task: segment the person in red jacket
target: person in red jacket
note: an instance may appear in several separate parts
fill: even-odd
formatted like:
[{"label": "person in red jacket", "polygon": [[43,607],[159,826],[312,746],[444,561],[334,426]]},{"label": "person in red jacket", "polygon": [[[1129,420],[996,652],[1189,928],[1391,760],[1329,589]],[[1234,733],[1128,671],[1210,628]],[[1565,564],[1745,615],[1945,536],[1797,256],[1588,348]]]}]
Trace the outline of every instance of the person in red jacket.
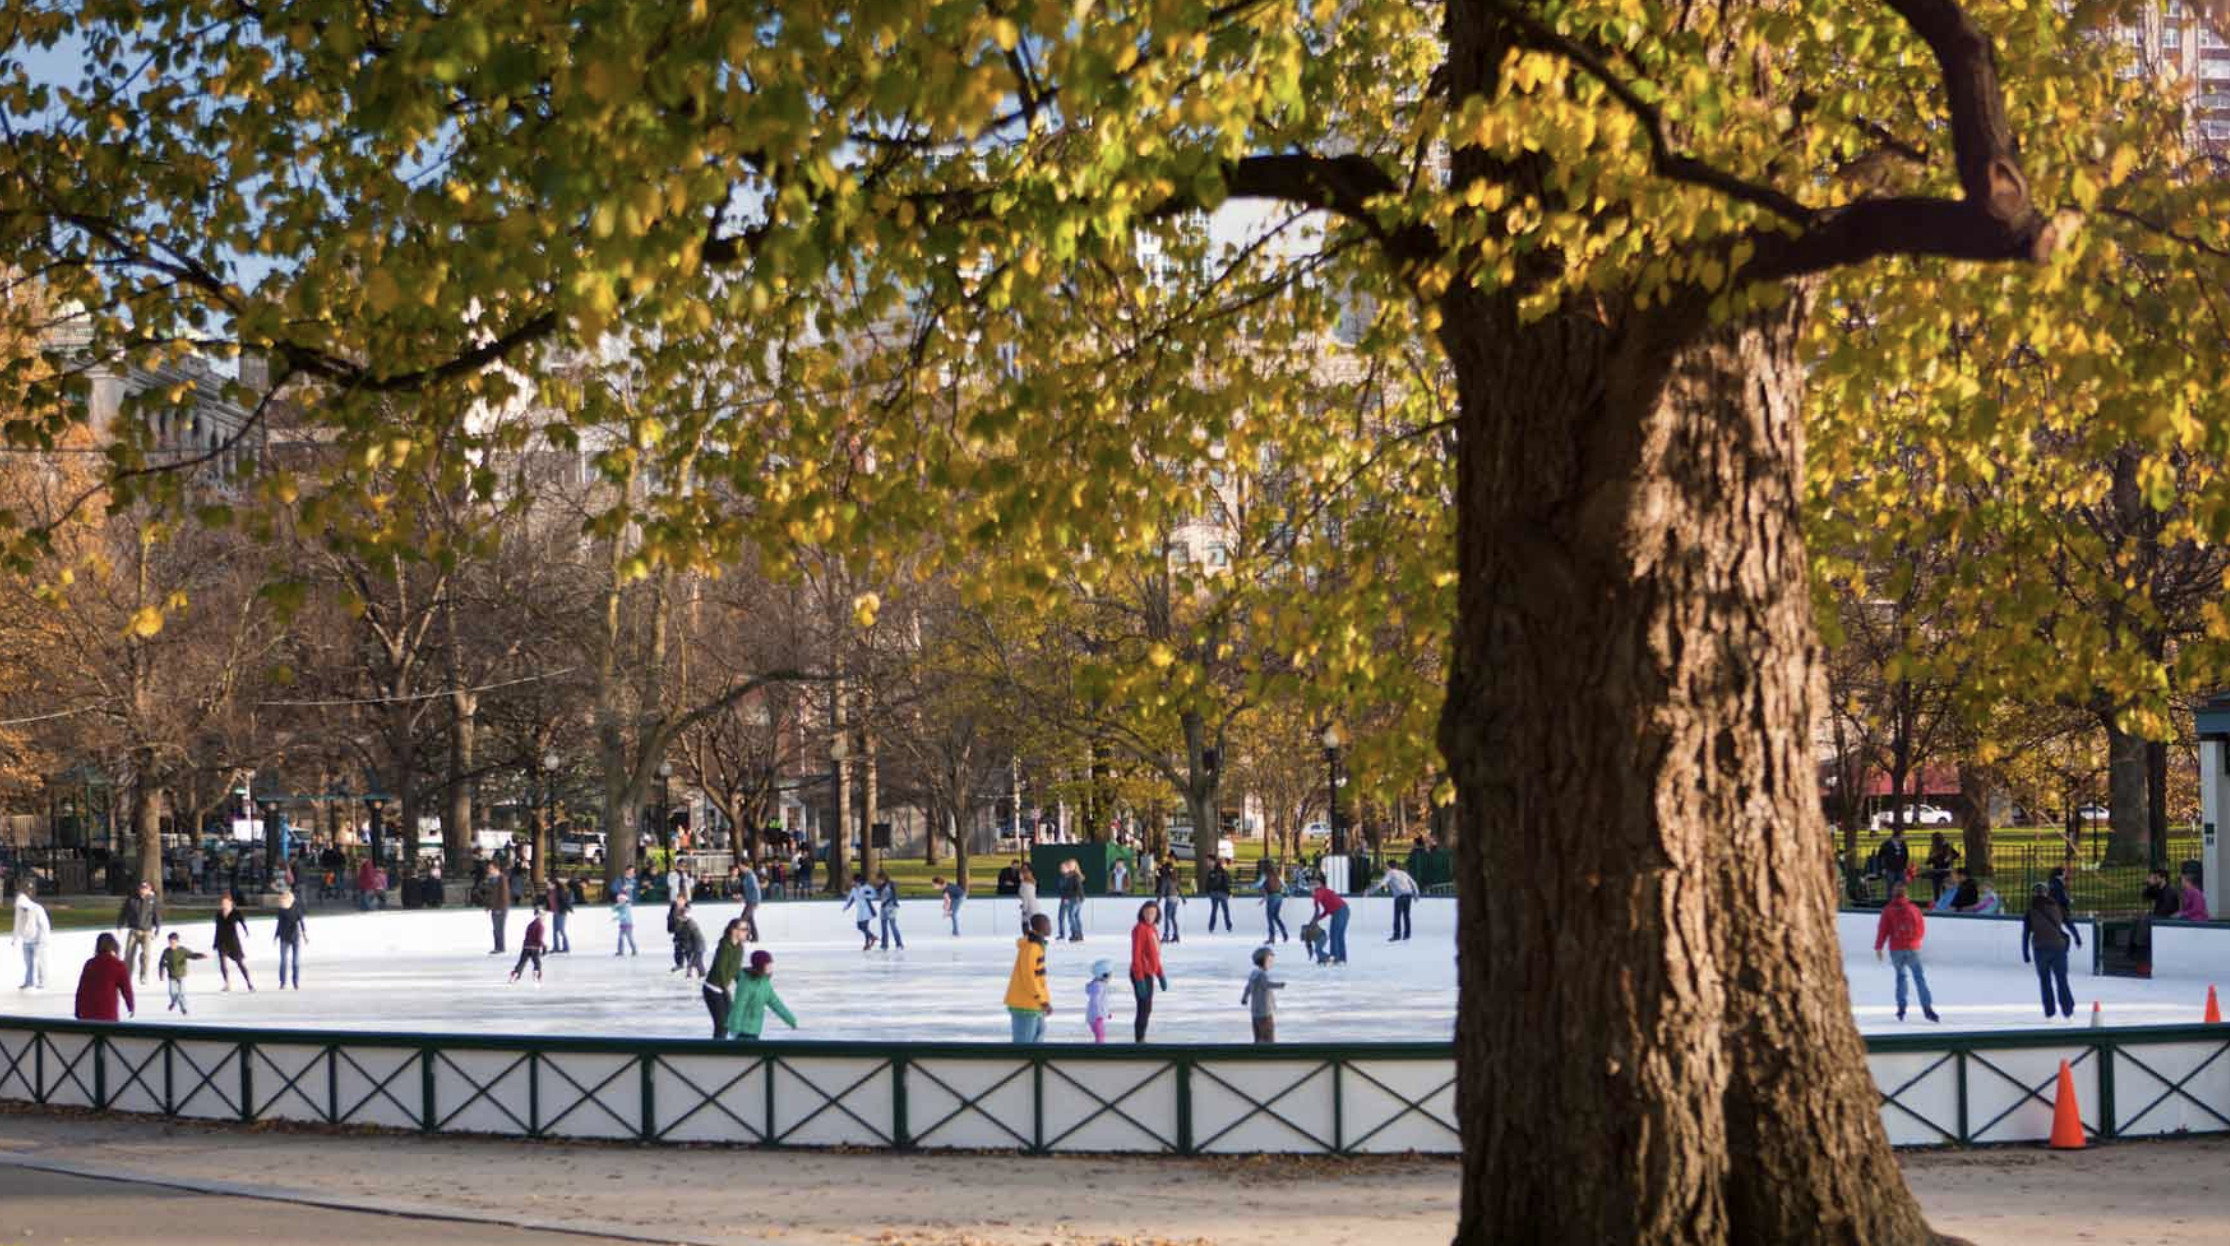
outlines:
[{"label": "person in red jacket", "polygon": [[1879,918],[1875,948],[1878,960],[1883,958],[1884,943],[1889,947],[1888,959],[1894,965],[1896,974],[1895,994],[1898,1020],[1904,1020],[1907,1008],[1907,974],[1909,970],[1916,987],[1924,1016],[1933,1023],[1941,1019],[1932,1007],[1932,997],[1922,965],[1920,952],[1925,935],[1925,919],[1918,907],[1908,899],[1906,882],[1896,882],[1891,886],[1890,899]]},{"label": "person in red jacket", "polygon": [[78,1020],[115,1022],[119,1020],[117,1001],[120,995],[127,1013],[136,1014],[136,1002],[133,995],[130,968],[120,956],[120,944],[113,934],[103,932],[97,939],[95,955],[83,966],[76,994],[75,1015]]},{"label": "person in red jacket", "polygon": [[1135,996],[1134,1041],[1143,1043],[1148,1028],[1156,984],[1163,991],[1169,989],[1160,954],[1161,938],[1159,929],[1160,907],[1149,901],[1139,908],[1131,939],[1132,950],[1129,973]]}]

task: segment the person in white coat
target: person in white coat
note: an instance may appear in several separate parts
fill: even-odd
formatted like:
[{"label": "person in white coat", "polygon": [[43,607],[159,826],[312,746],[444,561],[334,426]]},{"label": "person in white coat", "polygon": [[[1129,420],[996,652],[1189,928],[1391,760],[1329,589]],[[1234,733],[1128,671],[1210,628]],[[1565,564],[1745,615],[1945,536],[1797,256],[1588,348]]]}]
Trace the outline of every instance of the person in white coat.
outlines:
[{"label": "person in white coat", "polygon": [[27,878],[20,884],[15,900],[13,943],[21,949],[25,967],[25,974],[21,990],[44,989],[46,975],[46,948],[52,927],[47,912],[35,899],[36,885],[34,880]]}]

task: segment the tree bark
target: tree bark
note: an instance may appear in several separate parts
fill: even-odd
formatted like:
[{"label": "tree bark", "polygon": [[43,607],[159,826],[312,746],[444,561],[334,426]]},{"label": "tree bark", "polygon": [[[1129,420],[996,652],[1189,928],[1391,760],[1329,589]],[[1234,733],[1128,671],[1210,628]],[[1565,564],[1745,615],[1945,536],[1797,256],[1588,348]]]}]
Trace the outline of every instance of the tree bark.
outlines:
[{"label": "tree bark", "polygon": [[2151,858],[2150,816],[2148,810],[2147,742],[2140,736],[2122,729],[2111,714],[2103,715],[2108,744],[2110,837],[2104,859],[2111,864],[2144,864]]},{"label": "tree bark", "polygon": [[2168,842],[2168,780],[2169,750],[2166,742],[2154,740],[2146,742],[2146,758],[2148,849],[2148,864],[2151,868],[2166,869],[2172,868],[2166,857]]},{"label": "tree bark", "polygon": [[134,751],[134,771],[131,798],[131,822],[136,850],[136,881],[151,883],[159,896],[163,890],[161,827],[162,786],[156,768],[155,749],[142,747]]},{"label": "tree bark", "polygon": [[1962,838],[1962,854],[1965,867],[1974,878],[1994,877],[1994,862],[1992,856],[1992,827],[1989,804],[1993,786],[1987,771],[1969,759],[1962,758],[1959,767],[1961,793],[1967,807],[1963,815]]},{"label": "tree bark", "polygon": [[1843,976],[1810,736],[1817,661],[1799,519],[1802,461],[1797,304],[1715,327],[1701,304],[1679,305],[1612,323],[1590,306],[1523,323],[1512,301],[1458,287],[1442,300],[1443,336],[1459,382],[1459,610],[1441,744],[1456,779],[1460,981],[1458,1108],[1466,1141],[1459,1243],[1918,1243],[1932,1238],[1890,1151]]}]

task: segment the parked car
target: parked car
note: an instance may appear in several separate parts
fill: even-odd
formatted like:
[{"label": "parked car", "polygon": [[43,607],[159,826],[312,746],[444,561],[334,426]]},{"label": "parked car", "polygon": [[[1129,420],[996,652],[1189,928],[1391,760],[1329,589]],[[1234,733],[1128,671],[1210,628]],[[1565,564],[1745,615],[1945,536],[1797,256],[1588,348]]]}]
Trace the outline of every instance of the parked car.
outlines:
[{"label": "parked car", "polygon": [[1302,830],[1302,838],[1308,841],[1329,840],[1331,833],[1331,829],[1328,823],[1323,821],[1314,821],[1305,825]]},{"label": "parked car", "polygon": [[2089,823],[2108,822],[2111,817],[2110,811],[2107,807],[2095,804],[2081,806],[2077,811],[2078,820]]},{"label": "parked car", "polygon": [[[1904,813],[1903,826],[1949,826],[1955,821],[1951,812],[1940,807],[1924,804],[1908,806]],[[1873,814],[1869,824],[1876,830],[1886,829],[1893,824],[1893,813],[1887,809]]]}]

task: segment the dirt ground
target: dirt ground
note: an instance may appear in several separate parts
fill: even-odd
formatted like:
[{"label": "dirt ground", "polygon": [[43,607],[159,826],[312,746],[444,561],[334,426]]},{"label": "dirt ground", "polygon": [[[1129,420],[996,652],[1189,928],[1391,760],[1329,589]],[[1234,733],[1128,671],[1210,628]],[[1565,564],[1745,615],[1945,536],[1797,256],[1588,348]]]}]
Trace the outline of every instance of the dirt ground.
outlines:
[{"label": "dirt ground", "polygon": [[[176,1203],[163,1187],[304,1205],[280,1218],[358,1210],[461,1218],[490,1225],[488,1241],[514,1241],[494,1225],[636,1241],[732,1246],[1284,1246],[1304,1224],[1312,1246],[1422,1246],[1447,1242],[1456,1218],[1458,1169],[1448,1160],[1056,1158],[684,1149],[294,1131],[0,1109],[0,1163],[63,1175],[149,1183],[149,1188],[110,1196]],[[2025,1149],[1912,1155],[1906,1171],[1939,1229],[1987,1246],[2214,1246],[2230,1239],[2230,1139],[2101,1147],[2071,1155]],[[79,1233],[75,1241],[126,1240]],[[0,1241],[12,1231],[0,1212]]]}]

